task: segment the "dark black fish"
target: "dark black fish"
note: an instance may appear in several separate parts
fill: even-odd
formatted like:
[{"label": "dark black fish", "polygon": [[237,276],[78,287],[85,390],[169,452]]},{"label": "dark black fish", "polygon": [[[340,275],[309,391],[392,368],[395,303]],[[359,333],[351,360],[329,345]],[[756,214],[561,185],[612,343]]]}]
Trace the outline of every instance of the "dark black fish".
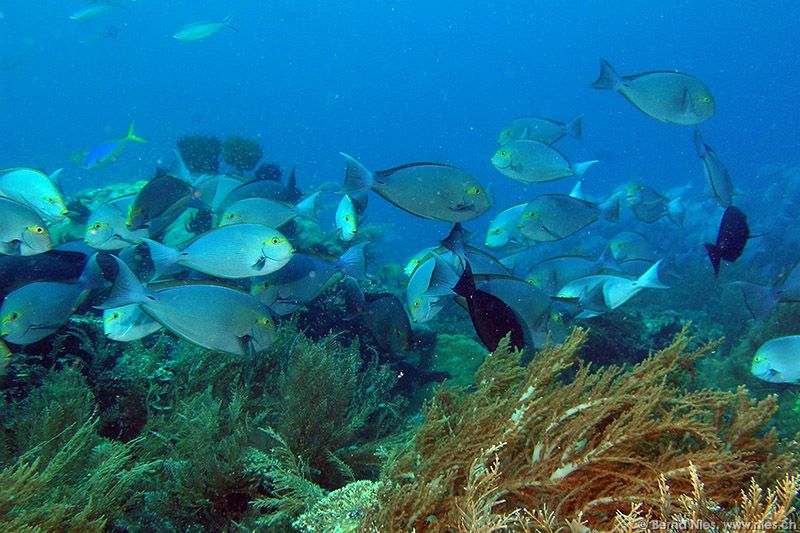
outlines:
[{"label": "dark black fish", "polygon": [[501,339],[510,333],[510,346],[520,350],[525,346],[524,331],[521,321],[510,307],[496,296],[477,288],[470,264],[467,263],[464,272],[452,291],[463,297],[467,300],[467,308],[474,327],[478,336],[487,349],[492,351],[496,349]]},{"label": "dark black fish", "polygon": [[410,349],[412,333],[409,319],[402,303],[395,295],[388,293],[366,293],[364,307],[361,315],[366,325],[373,334],[379,347],[387,353],[395,355],[402,355]]},{"label": "dark black fish", "polygon": [[715,244],[705,243],[704,245],[707,251],[716,276],[718,276],[721,259],[730,262],[735,262],[742,254],[748,239],[751,237],[746,215],[740,210],[734,206],[729,206],[725,211],[721,222],[717,238]]},{"label": "dark black fish", "polygon": [[37,281],[69,281],[78,280],[90,255],[74,251],[51,250],[44,253],[30,256],[12,256],[6,255],[0,256],[0,302],[5,295],[22,286]]},{"label": "dark black fish", "polygon": [[139,192],[130,207],[126,224],[131,229],[149,228],[151,237],[165,228],[180,216],[183,211],[197,201],[194,187],[188,183],[176,177],[167,175],[158,175],[146,184]]}]

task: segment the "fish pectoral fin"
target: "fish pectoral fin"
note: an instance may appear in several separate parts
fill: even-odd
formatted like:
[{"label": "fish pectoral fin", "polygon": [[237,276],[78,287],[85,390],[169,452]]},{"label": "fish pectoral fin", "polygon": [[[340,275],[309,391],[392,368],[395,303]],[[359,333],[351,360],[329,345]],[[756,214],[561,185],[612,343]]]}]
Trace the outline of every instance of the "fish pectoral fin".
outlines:
[{"label": "fish pectoral fin", "polygon": [[471,204],[460,203],[449,207],[450,210],[458,212],[469,211],[474,209],[474,206]]},{"label": "fish pectoral fin", "polygon": [[694,112],[694,106],[693,101],[691,97],[691,93],[689,91],[686,87],[683,92],[682,99],[682,109],[685,114],[689,114]]},{"label": "fish pectoral fin", "polygon": [[266,256],[262,256],[250,267],[257,271],[259,271],[263,269],[266,263]]},{"label": "fish pectoral fin", "polygon": [[559,235],[550,230],[547,226],[543,224],[540,227],[544,232],[553,237],[557,239],[563,238]]}]

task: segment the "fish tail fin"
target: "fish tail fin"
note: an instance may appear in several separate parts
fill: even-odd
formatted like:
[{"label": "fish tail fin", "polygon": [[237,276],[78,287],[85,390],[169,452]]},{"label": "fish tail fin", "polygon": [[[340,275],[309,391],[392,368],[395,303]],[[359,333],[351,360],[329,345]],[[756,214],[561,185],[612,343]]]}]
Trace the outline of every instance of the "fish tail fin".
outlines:
[{"label": "fish tail fin", "polygon": [[680,228],[682,228],[685,219],[686,209],[680,196],[668,202],[667,207],[667,215],[670,221]]},{"label": "fish tail fin", "polygon": [[619,220],[620,204],[619,197],[620,199],[620,193],[616,192],[611,194],[608,198],[598,205],[601,218],[610,222],[616,222]]},{"label": "fish tail fin", "polygon": [[101,305],[95,306],[98,309],[109,309],[126,305],[144,303],[152,299],[149,292],[146,288],[136,277],[126,263],[116,256],[112,256],[118,266],[118,272],[109,296]]},{"label": "fish tail fin", "polygon": [[573,164],[572,167],[573,175],[579,179],[583,179],[584,174],[590,167],[599,162],[598,160],[590,160],[585,162],[577,163]]},{"label": "fish tail fin", "polygon": [[179,150],[173,149],[176,158],[172,165],[170,171],[172,175],[188,183],[192,183],[194,180],[191,172],[185,162]]},{"label": "fish tail fin", "polygon": [[239,32],[240,30],[234,26],[232,24],[233,13],[232,13],[227,16],[222,21],[225,26],[226,27],[234,31]]},{"label": "fish tail fin", "polygon": [[367,243],[362,243],[351,247],[340,256],[337,262],[337,265],[341,272],[359,280],[366,280],[366,259],[364,249]]},{"label": "fish tail fin", "polygon": [[97,261],[98,254],[94,253],[89,258],[78,281],[78,285],[84,290],[91,290],[103,288],[106,281],[101,268]]},{"label": "fish tail fin", "polygon": [[354,158],[340,151],[340,155],[346,160],[347,165],[344,183],[340,192],[349,195],[353,201],[359,214],[363,213],[367,206],[368,197],[368,193],[374,182],[374,174],[370,171]]},{"label": "fish tail fin", "polygon": [[586,200],[585,196],[582,190],[583,182],[583,178],[577,180],[575,184],[571,190],[569,194],[570,197],[575,198],[581,200]]},{"label": "fish tail fin", "polygon": [[707,155],[707,147],[704,142],[701,135],[699,128],[695,128],[694,131],[693,138],[698,157],[703,158]]},{"label": "fish tail fin", "polygon": [[708,255],[715,273],[715,277],[718,277],[720,266],[721,257],[719,248],[711,243],[705,243],[704,245],[708,253]]},{"label": "fish tail fin", "polygon": [[181,253],[175,249],[150,239],[142,239],[147,244],[154,267],[154,273],[153,280],[166,273],[172,266],[176,264]]},{"label": "fish tail fin", "polygon": [[318,209],[318,199],[322,192],[317,191],[307,197],[296,204],[295,209],[296,214],[314,222],[318,222],[317,207]]},{"label": "fish tail fin", "polygon": [[601,59],[600,62],[601,70],[598,79],[590,86],[595,89],[600,89],[619,90],[624,84],[624,80],[605,59]]},{"label": "fish tail fin", "polygon": [[52,184],[59,190],[61,190],[60,181],[60,174],[62,173],[63,169],[64,168],[59,168],[54,171],[50,174],[48,176],[49,179]]},{"label": "fish tail fin", "polygon": [[477,289],[471,266],[467,261],[463,272],[457,283],[455,285],[452,290],[456,294],[468,298],[476,293]]},{"label": "fish tail fin", "polygon": [[582,123],[583,115],[579,115],[571,121],[566,124],[564,130],[566,134],[578,140],[583,140]]},{"label": "fish tail fin", "polygon": [[126,141],[129,141],[141,143],[146,143],[146,140],[134,134],[134,122],[132,121],[129,127],[128,133],[125,138]]},{"label": "fish tail fin", "polygon": [[636,281],[636,286],[643,289],[647,288],[652,289],[665,289],[670,288],[659,279],[659,268],[662,261],[657,261],[640,276]]}]

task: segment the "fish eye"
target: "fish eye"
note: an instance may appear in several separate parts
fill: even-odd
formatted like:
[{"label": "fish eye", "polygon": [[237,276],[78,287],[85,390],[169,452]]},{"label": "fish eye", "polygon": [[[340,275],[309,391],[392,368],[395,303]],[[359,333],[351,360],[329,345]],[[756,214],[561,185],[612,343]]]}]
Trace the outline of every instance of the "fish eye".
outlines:
[{"label": "fish eye", "polygon": [[17,320],[20,316],[20,314],[18,312],[14,311],[7,315],[8,320]]},{"label": "fish eye", "polygon": [[30,226],[29,225],[28,230],[32,232],[40,235],[45,233],[45,229],[41,226],[36,225],[34,226]]},{"label": "fish eye", "polygon": [[413,307],[416,309],[420,307],[421,303],[422,302],[418,299],[413,302]]},{"label": "fish eye", "polygon": [[345,215],[344,218],[345,221],[349,222],[351,219],[350,215]]},{"label": "fish eye", "polygon": [[268,318],[262,318],[264,317],[257,319],[257,323],[261,325],[269,325],[271,322],[272,321]]},{"label": "fish eye", "polygon": [[271,244],[276,245],[280,243],[282,239],[275,237],[270,240]]},{"label": "fish eye", "polygon": [[508,156],[508,152],[506,151],[501,151],[500,154],[501,156],[506,157]]}]

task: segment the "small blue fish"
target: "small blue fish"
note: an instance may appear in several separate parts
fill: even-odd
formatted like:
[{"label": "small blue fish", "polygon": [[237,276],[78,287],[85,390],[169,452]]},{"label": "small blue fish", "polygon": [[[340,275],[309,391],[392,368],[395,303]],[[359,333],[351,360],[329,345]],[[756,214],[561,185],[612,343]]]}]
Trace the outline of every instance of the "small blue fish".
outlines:
[{"label": "small blue fish", "polygon": [[83,161],[84,167],[90,170],[96,169],[106,165],[114,161],[122,153],[129,142],[144,143],[148,141],[134,134],[134,125],[132,121],[126,136],[122,138],[107,141],[92,148]]}]

